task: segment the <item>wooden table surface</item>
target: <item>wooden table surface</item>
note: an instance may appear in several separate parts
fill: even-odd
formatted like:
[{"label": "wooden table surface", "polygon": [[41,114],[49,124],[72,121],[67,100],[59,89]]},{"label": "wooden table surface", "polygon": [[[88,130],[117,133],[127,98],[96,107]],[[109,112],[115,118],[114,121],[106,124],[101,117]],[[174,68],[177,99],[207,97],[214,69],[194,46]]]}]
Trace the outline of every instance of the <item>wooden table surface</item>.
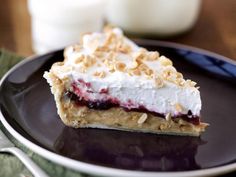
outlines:
[{"label": "wooden table surface", "polygon": [[[186,33],[176,37],[165,40],[194,46],[212,51],[226,56],[236,61],[236,0],[203,0],[201,13],[198,20],[196,24],[192,30]],[[33,52],[31,46],[30,16],[27,10],[27,0],[0,0],[0,46],[15,52],[21,55],[28,56],[34,53]]]},{"label": "wooden table surface", "polygon": [[[175,37],[170,39],[165,39],[168,41],[173,41],[179,43],[186,44],[209,50],[226,56],[235,60],[236,60],[236,0],[203,0],[201,13],[198,20],[196,24],[192,30],[184,34]],[[3,47],[13,51],[21,55],[27,56],[32,54],[31,41],[30,18],[29,14],[27,10],[27,0],[0,0],[1,5],[0,8],[0,47]]]}]

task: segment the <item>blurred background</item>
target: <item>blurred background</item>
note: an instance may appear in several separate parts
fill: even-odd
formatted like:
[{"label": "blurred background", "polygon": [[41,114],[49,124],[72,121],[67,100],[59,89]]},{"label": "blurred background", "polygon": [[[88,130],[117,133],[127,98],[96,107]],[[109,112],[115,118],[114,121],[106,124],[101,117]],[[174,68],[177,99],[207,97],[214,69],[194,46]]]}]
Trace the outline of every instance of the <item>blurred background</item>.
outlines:
[{"label": "blurred background", "polygon": [[140,0],[66,0],[0,0],[0,48],[5,48],[24,56],[28,56],[34,53],[42,53],[59,48],[78,41],[81,34],[85,32],[101,30],[104,24],[109,23],[122,28],[129,37],[134,38],[145,38],[169,41],[194,46],[215,52],[236,60],[236,0],[193,0],[189,1],[183,0],[174,0],[170,1],[162,0],[148,0],[144,1]]}]

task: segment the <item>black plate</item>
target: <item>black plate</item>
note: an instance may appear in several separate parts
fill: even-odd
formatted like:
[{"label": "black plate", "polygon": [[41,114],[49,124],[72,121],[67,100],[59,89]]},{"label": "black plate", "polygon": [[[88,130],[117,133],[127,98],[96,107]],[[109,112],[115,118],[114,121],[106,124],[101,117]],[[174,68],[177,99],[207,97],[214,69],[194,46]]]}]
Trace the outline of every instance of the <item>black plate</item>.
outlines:
[{"label": "black plate", "polygon": [[176,68],[184,74],[185,78],[189,78],[197,82],[200,87],[202,102],[202,119],[211,125],[201,137],[190,137],[170,136],[136,133],[124,132],[111,130],[91,129],[75,129],[64,126],[57,114],[54,101],[48,85],[42,75],[46,71],[51,67],[52,63],[63,59],[62,51],[57,51],[41,56],[36,57],[20,65],[10,72],[3,81],[0,90],[1,101],[0,108],[3,115],[7,123],[22,136],[37,145],[57,154],[91,164],[121,169],[162,172],[196,170],[222,166],[236,162],[236,140],[235,136],[236,122],[236,66],[225,58],[221,56],[196,49],[168,43],[145,41],[139,41],[139,44],[151,50],[157,50],[162,54],[172,59]]}]

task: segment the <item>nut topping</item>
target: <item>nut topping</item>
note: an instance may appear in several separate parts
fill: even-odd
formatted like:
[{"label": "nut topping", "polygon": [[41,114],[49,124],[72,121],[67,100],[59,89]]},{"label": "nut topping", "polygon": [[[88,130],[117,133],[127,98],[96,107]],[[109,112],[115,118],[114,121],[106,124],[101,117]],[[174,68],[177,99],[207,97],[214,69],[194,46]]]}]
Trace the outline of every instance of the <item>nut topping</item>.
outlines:
[{"label": "nut topping", "polygon": [[167,115],[166,113],[165,119],[168,121],[172,120],[171,119],[171,114],[169,112]]},{"label": "nut topping", "polygon": [[[83,43],[77,44],[72,46],[72,51],[70,47],[65,54],[68,53],[65,57],[67,59],[70,53],[81,53],[78,58],[74,59],[74,63],[80,65],[80,71],[84,73],[88,72],[90,67],[97,67],[102,69],[108,72],[96,73],[96,72],[92,75],[103,78],[108,74],[111,74],[117,71],[123,72],[130,76],[139,76],[149,80],[153,80],[156,87],[159,88],[163,87],[165,82],[170,82],[177,85],[181,87],[196,87],[196,82],[189,80],[185,80],[182,74],[176,71],[171,60],[164,56],[160,56],[159,52],[155,51],[149,51],[141,47],[137,48],[130,44],[122,33],[122,31],[116,30],[111,27],[105,27],[102,37],[96,36],[90,39],[88,35],[89,40]],[[88,53],[84,52],[84,46],[86,43],[86,46],[91,48]],[[131,61],[126,62],[129,58]]]},{"label": "nut topping", "polygon": [[142,113],[142,115],[138,120],[138,124],[142,124],[147,120],[148,116],[145,112],[143,115]]},{"label": "nut topping", "polygon": [[172,66],[173,65],[171,60],[165,57],[166,56],[161,56],[159,59],[160,63],[164,66],[168,66],[171,65]]},{"label": "nut topping", "polygon": [[105,71],[101,71],[101,72],[96,71],[93,75],[99,77],[100,78],[104,78],[106,75]]},{"label": "nut topping", "polygon": [[149,61],[153,61],[158,59],[159,57],[159,53],[157,52],[149,52],[147,59]]},{"label": "nut topping", "polygon": [[119,71],[124,71],[126,67],[126,65],[125,64],[121,62],[117,62],[115,65],[115,69]]},{"label": "nut topping", "polygon": [[177,112],[182,112],[183,110],[183,108],[181,104],[177,103],[174,105],[174,106]]},{"label": "nut topping", "polygon": [[156,77],[155,78],[155,83],[157,88],[159,88],[163,87],[164,84],[162,79],[158,76]]}]

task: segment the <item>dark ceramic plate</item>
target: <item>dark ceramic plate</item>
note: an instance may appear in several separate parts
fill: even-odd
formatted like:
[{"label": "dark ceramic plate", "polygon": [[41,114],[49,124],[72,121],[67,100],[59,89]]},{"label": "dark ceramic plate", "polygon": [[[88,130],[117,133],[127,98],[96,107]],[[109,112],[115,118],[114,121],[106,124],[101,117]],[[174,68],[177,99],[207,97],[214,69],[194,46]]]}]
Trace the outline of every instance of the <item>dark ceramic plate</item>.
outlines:
[{"label": "dark ceramic plate", "polygon": [[25,60],[16,66],[2,79],[0,91],[0,98],[1,120],[4,125],[13,136],[37,153],[55,162],[80,171],[92,174],[111,176],[154,176],[158,175],[165,176],[189,176],[225,173],[236,169],[236,140],[235,136],[236,122],[236,64],[225,57],[202,50],[185,46],[169,43],[142,40],[137,42],[142,46],[152,50],[157,50],[162,54],[172,59],[176,68],[184,74],[185,78],[189,78],[197,82],[200,87],[203,108],[201,114],[204,121],[211,125],[201,137],[192,137],[170,136],[124,132],[111,130],[91,129],[75,129],[64,126],[57,114],[54,101],[48,85],[42,75],[46,71],[51,67],[52,63],[63,59],[62,50],[54,52],[45,55],[33,57]]}]

